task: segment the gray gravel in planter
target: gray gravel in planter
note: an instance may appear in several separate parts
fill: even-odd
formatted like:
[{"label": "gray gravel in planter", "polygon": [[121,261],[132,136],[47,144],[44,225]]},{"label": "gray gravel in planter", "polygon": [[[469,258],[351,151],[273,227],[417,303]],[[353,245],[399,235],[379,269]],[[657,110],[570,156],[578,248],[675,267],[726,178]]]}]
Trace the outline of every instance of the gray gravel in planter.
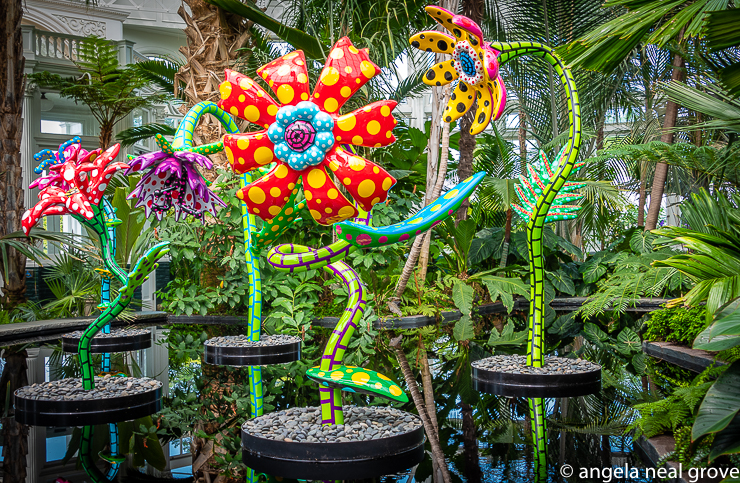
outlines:
[{"label": "gray gravel in planter", "polygon": [[544,365],[539,368],[526,366],[527,355],[496,355],[473,362],[472,366],[484,370],[516,374],[550,375],[559,374],[577,374],[600,370],[601,366],[586,360],[560,357],[554,357],[548,356],[544,358]]},{"label": "gray gravel in planter", "polygon": [[204,343],[207,345],[221,347],[249,347],[272,346],[283,345],[301,342],[300,338],[296,336],[284,335],[272,335],[262,336],[260,341],[253,341],[244,335],[239,335],[235,336],[220,336],[209,339]]},{"label": "gray gravel in planter", "polygon": [[[101,339],[117,337],[123,337],[138,336],[146,334],[150,334],[150,331],[146,329],[132,328],[122,328],[120,329],[113,329],[107,334],[100,331],[94,336],[94,339]],[[62,338],[80,339],[85,331],[78,330],[63,335]]]},{"label": "gray gravel in planter", "polygon": [[246,421],[242,426],[243,431],[254,436],[279,441],[304,443],[336,443],[375,440],[407,433],[417,429],[423,424],[417,416],[389,407],[362,407],[350,406],[344,408],[345,425],[322,425],[320,407],[293,408],[268,414]]},{"label": "gray gravel in planter", "polygon": [[108,375],[101,377],[94,377],[95,389],[86,392],[82,387],[82,380],[78,378],[68,378],[50,382],[38,383],[20,388],[16,391],[16,395],[22,398],[40,400],[63,401],[113,398],[139,394],[149,392],[161,387],[162,383],[156,380],[148,378],[118,377]]}]

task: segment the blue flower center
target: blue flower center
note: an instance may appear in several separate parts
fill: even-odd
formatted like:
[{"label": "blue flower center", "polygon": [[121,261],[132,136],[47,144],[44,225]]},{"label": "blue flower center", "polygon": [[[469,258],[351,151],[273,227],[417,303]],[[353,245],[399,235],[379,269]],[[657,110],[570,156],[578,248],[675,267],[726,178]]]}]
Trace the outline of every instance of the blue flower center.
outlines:
[{"label": "blue flower center", "polygon": [[288,164],[292,169],[301,170],[320,164],[324,159],[326,154],[333,145],[335,141],[333,133],[334,121],[330,115],[320,110],[317,105],[309,101],[303,101],[294,106],[289,105],[281,107],[276,115],[276,121],[268,129],[268,136],[275,146],[274,153],[278,159]]},{"label": "blue flower center", "polygon": [[469,76],[474,76],[478,73],[475,68],[475,62],[466,51],[462,50],[459,54],[459,60],[464,73]]}]

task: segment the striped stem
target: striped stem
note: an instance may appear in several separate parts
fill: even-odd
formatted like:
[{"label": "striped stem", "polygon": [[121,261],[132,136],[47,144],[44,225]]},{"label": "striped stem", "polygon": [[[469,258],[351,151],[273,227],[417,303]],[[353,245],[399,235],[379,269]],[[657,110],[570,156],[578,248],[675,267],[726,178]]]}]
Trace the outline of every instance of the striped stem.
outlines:
[{"label": "striped stem", "polygon": [[558,75],[568,98],[569,137],[566,145],[565,154],[566,162],[560,164],[558,169],[538,199],[527,227],[527,239],[529,251],[530,283],[530,305],[527,365],[540,368],[544,363],[543,336],[545,304],[544,299],[544,282],[545,276],[543,246],[543,236],[545,220],[558,192],[562,188],[573,169],[579,151],[581,140],[581,121],[578,94],[571,72],[550,47],[534,42],[516,42],[508,43],[492,42],[491,47],[501,52],[498,60],[501,64],[521,56],[528,55],[544,58],[553,68]]}]

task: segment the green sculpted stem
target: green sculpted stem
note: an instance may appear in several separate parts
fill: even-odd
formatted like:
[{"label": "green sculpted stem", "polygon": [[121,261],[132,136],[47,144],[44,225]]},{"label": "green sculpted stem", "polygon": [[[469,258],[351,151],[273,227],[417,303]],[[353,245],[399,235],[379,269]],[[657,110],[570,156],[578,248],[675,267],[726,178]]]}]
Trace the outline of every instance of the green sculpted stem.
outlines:
[{"label": "green sculpted stem", "polygon": [[543,230],[548,213],[559,191],[566,182],[574,167],[581,143],[581,122],[578,96],[571,72],[550,47],[534,42],[516,42],[508,43],[492,42],[491,47],[502,52],[498,59],[501,64],[521,56],[528,55],[543,58],[552,65],[565,89],[568,102],[569,136],[563,155],[564,162],[560,162],[558,170],[551,179],[538,199],[527,226],[527,237],[529,252],[530,278],[530,312],[528,346],[528,366],[540,367],[544,364],[543,335],[545,305],[544,294],[544,281],[545,277],[543,247]]}]

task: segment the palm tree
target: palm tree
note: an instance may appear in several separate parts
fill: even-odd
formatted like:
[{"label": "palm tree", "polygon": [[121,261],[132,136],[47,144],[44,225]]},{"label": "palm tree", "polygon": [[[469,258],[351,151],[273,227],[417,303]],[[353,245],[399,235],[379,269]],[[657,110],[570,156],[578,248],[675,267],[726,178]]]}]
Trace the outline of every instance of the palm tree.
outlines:
[{"label": "palm tree", "polygon": [[[22,134],[22,110],[25,87],[24,73],[24,63],[21,27],[22,3],[16,0],[0,0],[0,11],[6,12],[0,22],[0,36],[3,40],[0,44],[0,122],[0,238],[21,229],[21,219],[24,212],[24,189],[20,150]],[[25,300],[25,266],[26,258],[24,253],[11,247],[7,252],[7,267],[4,271],[4,281],[2,304],[6,309],[12,308]]]},{"label": "palm tree", "polygon": [[[650,44],[663,48],[676,42],[684,48],[689,38],[699,38],[706,23],[704,17],[709,11],[719,6],[725,9],[729,8],[731,1],[724,2],[720,5],[710,0],[671,1],[655,0],[647,2],[640,0],[609,0],[603,6],[627,9],[622,15],[595,28],[568,46],[563,53],[564,57],[574,66],[598,70],[602,72],[612,72],[627,59],[633,58],[637,46]],[[669,165],[659,162],[656,166],[652,187],[650,203],[644,230],[655,229],[662,202]],[[674,134],[678,113],[678,105],[670,99],[666,104],[661,141],[669,144],[673,142]],[[671,66],[672,70],[671,79],[675,81],[682,81],[685,77],[685,60],[680,49],[673,56]]]}]

